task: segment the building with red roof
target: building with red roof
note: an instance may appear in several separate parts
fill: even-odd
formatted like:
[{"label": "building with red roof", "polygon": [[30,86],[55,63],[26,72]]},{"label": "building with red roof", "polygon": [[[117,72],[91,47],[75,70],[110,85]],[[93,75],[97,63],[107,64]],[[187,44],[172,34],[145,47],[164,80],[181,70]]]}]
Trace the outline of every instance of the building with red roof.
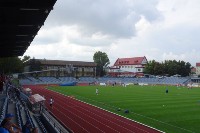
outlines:
[{"label": "building with red roof", "polygon": [[200,63],[196,63],[196,74],[199,75],[200,75]]},{"label": "building with red roof", "polygon": [[196,74],[196,67],[192,67],[191,70],[191,74]]},{"label": "building with red roof", "polygon": [[112,67],[110,67],[109,71],[109,75],[117,77],[129,77],[138,76],[142,76],[144,75],[143,72],[144,69],[146,64],[147,64],[147,60],[145,56],[144,57],[140,57],[124,58],[119,58],[117,59]]}]

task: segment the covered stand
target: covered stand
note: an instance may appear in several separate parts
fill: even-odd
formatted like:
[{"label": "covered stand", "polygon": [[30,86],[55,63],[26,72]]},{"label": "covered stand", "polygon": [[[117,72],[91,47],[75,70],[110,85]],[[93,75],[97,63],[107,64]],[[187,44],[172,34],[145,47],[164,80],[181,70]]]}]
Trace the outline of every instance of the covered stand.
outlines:
[{"label": "covered stand", "polygon": [[40,113],[42,110],[42,108],[44,104],[45,98],[42,96],[38,94],[33,94],[35,95],[31,95],[29,98],[31,110],[35,113]]}]

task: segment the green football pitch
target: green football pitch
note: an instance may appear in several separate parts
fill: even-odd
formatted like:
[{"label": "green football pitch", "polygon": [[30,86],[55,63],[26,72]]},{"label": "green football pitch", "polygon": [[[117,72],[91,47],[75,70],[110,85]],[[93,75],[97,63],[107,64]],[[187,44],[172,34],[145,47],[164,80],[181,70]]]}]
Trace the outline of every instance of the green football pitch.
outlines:
[{"label": "green football pitch", "polygon": [[[184,87],[166,86],[138,86],[130,85],[126,87],[118,86],[111,87],[113,86],[67,86],[63,87],[59,86],[55,87],[55,86],[48,88],[70,96],[74,96],[75,98],[99,107],[112,112],[123,116],[136,121],[155,128],[168,133],[194,133],[200,132],[200,88],[188,89]],[[96,88],[100,89],[99,90],[99,95],[96,95]],[[165,93],[166,88],[168,87],[169,93]],[[124,113],[125,110],[129,110],[129,113]]]}]

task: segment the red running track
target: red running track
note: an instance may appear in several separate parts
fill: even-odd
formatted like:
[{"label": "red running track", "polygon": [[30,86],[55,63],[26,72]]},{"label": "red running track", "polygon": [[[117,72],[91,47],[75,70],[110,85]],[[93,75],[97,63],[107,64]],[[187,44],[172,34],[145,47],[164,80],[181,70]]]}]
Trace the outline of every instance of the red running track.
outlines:
[{"label": "red running track", "polygon": [[28,85],[30,86],[25,86],[23,87],[28,87],[32,89],[33,93],[33,94],[37,93],[43,96],[45,96],[46,99],[50,99],[50,97],[53,97],[54,101],[52,110],[49,106],[48,100],[46,100],[45,104],[48,109],[63,123],[68,127],[70,128],[72,132],[77,133],[160,133],[160,131],[154,129],[135,122],[114,114],[90,105],[69,97],[63,95],[46,89],[42,86]]}]

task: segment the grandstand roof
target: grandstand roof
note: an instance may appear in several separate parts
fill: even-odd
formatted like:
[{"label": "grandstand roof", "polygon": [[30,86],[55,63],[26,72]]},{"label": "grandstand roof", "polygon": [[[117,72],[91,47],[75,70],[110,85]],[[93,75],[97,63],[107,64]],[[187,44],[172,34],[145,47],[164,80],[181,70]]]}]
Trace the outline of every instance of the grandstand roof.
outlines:
[{"label": "grandstand roof", "polygon": [[57,60],[51,60],[41,59],[37,59],[35,60],[39,60],[42,65],[60,65],[64,66],[68,65],[79,66],[84,66],[95,67],[97,64],[93,62],[89,62],[77,61],[71,61]]},{"label": "grandstand roof", "polygon": [[22,56],[30,45],[37,33],[44,24],[45,21],[51,10],[52,10],[54,5],[57,0],[1,0],[0,3],[0,53],[0,57]]},{"label": "grandstand roof", "polygon": [[140,57],[126,58],[118,58],[114,64],[114,66],[127,65],[140,65],[148,63],[147,62],[147,60],[145,56],[144,57]]}]

